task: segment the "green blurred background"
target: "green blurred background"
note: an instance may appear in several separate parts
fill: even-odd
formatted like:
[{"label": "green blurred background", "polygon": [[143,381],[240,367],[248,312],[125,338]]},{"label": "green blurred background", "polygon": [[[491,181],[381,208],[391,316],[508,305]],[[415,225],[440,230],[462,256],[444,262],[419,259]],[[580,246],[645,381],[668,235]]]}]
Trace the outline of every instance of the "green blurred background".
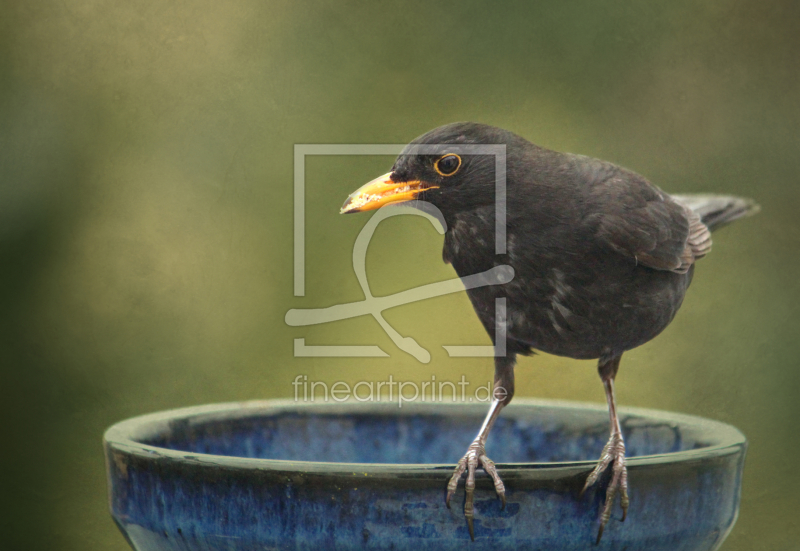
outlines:
[{"label": "green blurred background", "polygon": [[[542,145],[604,158],[634,169],[669,191],[734,193],[757,198],[764,211],[717,234],[713,254],[701,261],[683,309],[662,337],[626,355],[618,382],[619,402],[713,417],[739,426],[750,440],[740,518],[724,550],[787,549],[800,539],[797,463],[800,408],[800,189],[800,4],[794,0],[555,2],[405,2],[347,2],[39,0],[0,3],[0,345],[3,513],[0,522],[4,549],[127,549],[107,511],[101,436],[105,427],[131,415],[201,403],[292,396],[291,381],[300,373],[314,380],[405,379],[490,379],[492,368],[487,359],[449,359],[440,345],[489,343],[463,293],[388,310],[386,317],[403,335],[412,335],[434,355],[428,366],[399,351],[370,317],[309,328],[290,328],[283,323],[286,310],[362,299],[350,259],[352,244],[368,215],[340,217],[338,209],[348,192],[392,166],[390,157],[315,157],[307,160],[307,295],[296,299],[292,293],[293,145],[297,143],[399,143],[449,121],[472,120],[506,127]],[[455,275],[440,259],[442,238],[420,217],[396,217],[380,224],[366,262],[374,294],[387,294]],[[604,402],[594,364],[542,355],[519,362],[517,395]],[[383,359],[292,358],[296,336],[311,344],[378,344],[392,355]]]}]

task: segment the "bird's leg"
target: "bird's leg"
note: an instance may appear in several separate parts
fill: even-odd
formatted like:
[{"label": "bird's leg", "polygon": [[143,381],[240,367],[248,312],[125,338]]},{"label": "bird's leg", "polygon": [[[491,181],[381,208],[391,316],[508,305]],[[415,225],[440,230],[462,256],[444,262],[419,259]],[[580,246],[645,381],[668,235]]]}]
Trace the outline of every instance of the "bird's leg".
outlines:
[{"label": "bird's leg", "polygon": [[618,369],[621,356],[617,356],[610,358],[601,358],[598,367],[599,374],[604,385],[609,411],[611,430],[610,438],[603,450],[599,462],[588,477],[582,493],[597,481],[600,475],[613,463],[613,475],[606,491],[606,497],[600,520],[600,525],[596,542],[599,543],[606,525],[610,518],[612,507],[617,493],[621,494],[620,502],[623,514],[621,521],[625,520],[629,504],[627,478],[627,471],[625,463],[625,445],[616,408],[614,389],[614,380]]},{"label": "bird's leg", "polygon": [[485,448],[486,440],[493,425],[503,408],[511,401],[514,391],[514,374],[515,354],[504,357],[497,357],[495,361],[495,370],[493,398],[489,411],[475,439],[469,447],[464,457],[459,461],[447,487],[446,503],[449,509],[451,498],[457,489],[460,478],[466,472],[465,490],[466,494],[464,513],[467,520],[470,537],[474,542],[474,507],[473,503],[475,484],[475,473],[479,464],[492,479],[497,494],[505,508],[505,487],[497,472],[494,462],[486,455]]}]

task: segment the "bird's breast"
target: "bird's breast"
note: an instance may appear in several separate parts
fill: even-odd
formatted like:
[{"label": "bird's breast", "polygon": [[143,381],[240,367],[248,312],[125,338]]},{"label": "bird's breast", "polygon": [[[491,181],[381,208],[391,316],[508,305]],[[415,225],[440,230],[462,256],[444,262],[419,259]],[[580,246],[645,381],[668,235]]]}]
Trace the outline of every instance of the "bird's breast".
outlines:
[{"label": "bird's breast", "polygon": [[503,285],[490,285],[466,290],[479,318],[490,335],[495,336],[496,298],[506,298],[505,322],[507,335],[522,348],[528,347],[549,353],[576,358],[595,358],[611,350],[621,352],[647,342],[668,325],[681,303],[691,276],[644,268],[615,253],[593,248],[564,235],[521,235],[513,231],[507,232],[507,254],[495,255],[494,228],[480,220],[475,224],[463,219],[454,221],[445,236],[444,255],[461,278],[502,265],[509,265],[515,270],[512,281]]}]

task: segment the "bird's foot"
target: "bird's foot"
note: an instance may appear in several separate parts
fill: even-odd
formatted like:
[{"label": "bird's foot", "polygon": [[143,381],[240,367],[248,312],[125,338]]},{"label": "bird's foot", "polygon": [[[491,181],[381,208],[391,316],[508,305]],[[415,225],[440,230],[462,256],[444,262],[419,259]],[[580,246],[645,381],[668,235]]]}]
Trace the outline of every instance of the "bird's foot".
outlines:
[{"label": "bird's foot", "polygon": [[597,481],[600,475],[613,463],[613,471],[612,478],[606,490],[606,497],[600,520],[600,525],[596,542],[600,542],[605,527],[611,517],[611,510],[617,494],[621,494],[620,503],[623,512],[621,521],[625,520],[629,504],[626,463],[625,458],[625,445],[622,435],[614,432],[605,446],[597,465],[587,478],[582,494]]},{"label": "bird's foot", "polygon": [[465,495],[464,515],[467,521],[470,537],[474,542],[474,528],[473,523],[474,513],[473,499],[475,486],[475,473],[479,464],[492,479],[496,492],[502,503],[502,508],[505,508],[505,487],[497,472],[494,462],[486,456],[484,444],[476,439],[469,447],[465,456],[460,459],[450,480],[447,487],[446,504],[449,509],[451,498],[457,489],[460,478],[466,470]]}]

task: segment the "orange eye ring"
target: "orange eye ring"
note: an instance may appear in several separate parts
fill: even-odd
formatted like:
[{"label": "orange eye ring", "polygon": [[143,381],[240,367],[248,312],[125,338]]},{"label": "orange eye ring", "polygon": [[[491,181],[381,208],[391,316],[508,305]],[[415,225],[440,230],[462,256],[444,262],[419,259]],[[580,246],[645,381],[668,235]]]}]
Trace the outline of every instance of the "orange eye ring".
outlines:
[{"label": "orange eye ring", "polygon": [[[440,176],[446,177],[454,175],[460,168],[462,164],[462,160],[459,155],[452,153],[442,155],[434,164],[434,169]],[[457,163],[453,166],[453,160]]]}]

